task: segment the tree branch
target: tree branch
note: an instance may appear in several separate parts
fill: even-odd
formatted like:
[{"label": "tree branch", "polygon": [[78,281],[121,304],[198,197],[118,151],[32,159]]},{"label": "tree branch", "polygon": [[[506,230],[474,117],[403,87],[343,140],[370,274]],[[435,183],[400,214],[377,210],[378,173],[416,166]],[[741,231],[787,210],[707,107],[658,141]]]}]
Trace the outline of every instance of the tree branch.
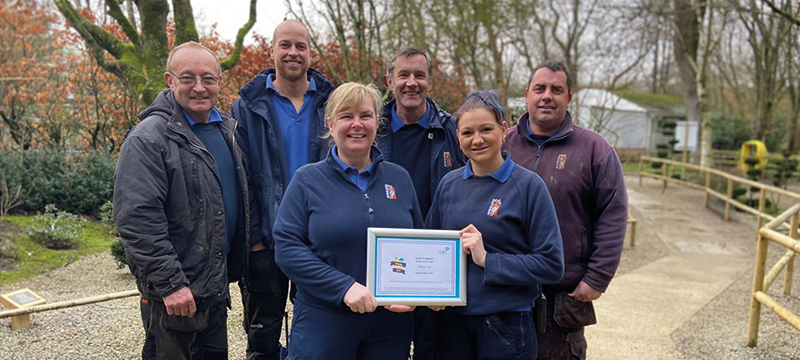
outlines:
[{"label": "tree branch", "polygon": [[117,21],[128,38],[133,44],[137,50],[141,50],[141,41],[138,33],[136,29],[124,14],[121,7],[120,8],[120,3],[116,0],[106,0],[105,3],[109,10],[108,14]]},{"label": "tree branch", "polygon": [[87,40],[92,39],[93,45],[98,46],[105,50],[115,58],[120,60],[125,45],[123,42],[115,38],[111,33],[100,27],[94,24],[77,12],[68,0],[55,0],[55,4],[64,17],[67,19],[83,38]]},{"label": "tree branch", "polygon": [[239,61],[243,46],[243,41],[246,35],[252,28],[256,22],[256,8],[257,0],[250,0],[250,6],[249,19],[238,31],[233,52],[226,58],[220,62],[220,65],[224,71],[231,68]]},{"label": "tree branch", "polygon": [[174,45],[178,45],[190,41],[198,42],[199,38],[194,20],[194,18],[191,4],[189,0],[172,0],[173,8],[173,15],[175,23],[175,41]]},{"label": "tree branch", "polygon": [[800,27],[800,18],[795,17],[791,14],[777,7],[772,0],[761,0],[761,2],[765,4],[774,12],[783,17],[795,25]]}]

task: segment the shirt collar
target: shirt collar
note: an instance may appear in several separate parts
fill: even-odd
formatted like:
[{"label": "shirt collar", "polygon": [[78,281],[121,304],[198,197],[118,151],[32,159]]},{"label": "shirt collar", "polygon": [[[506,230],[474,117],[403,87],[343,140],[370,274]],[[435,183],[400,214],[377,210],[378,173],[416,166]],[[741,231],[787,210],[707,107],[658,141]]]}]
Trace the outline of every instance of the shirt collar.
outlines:
[{"label": "shirt collar", "polygon": [[[216,122],[222,122],[223,120],[220,114],[216,108],[214,107],[213,106],[209,115],[209,123]],[[193,119],[184,109],[181,109],[190,126],[194,126],[198,122]]]},{"label": "shirt collar", "polygon": [[[266,84],[266,88],[271,90],[275,92],[275,93],[279,93],[277,89],[274,86],[274,82],[276,75],[277,74],[269,74],[267,75]],[[313,75],[309,80],[309,85],[306,94],[312,93],[316,93],[317,88]]]},{"label": "shirt collar", "polygon": [[[510,158],[506,157],[505,161],[498,170],[497,169],[494,173],[487,175],[504,184],[510,177],[515,165],[514,161]],[[461,178],[465,181],[471,177],[476,176],[471,169],[471,160],[468,160],[466,165],[462,171]]]},{"label": "shirt collar", "polygon": [[[402,121],[397,114],[397,105],[395,104],[392,108],[392,118],[391,122],[392,132],[396,132],[397,131],[404,126],[414,124],[407,124]],[[426,99],[426,111],[420,120],[414,123],[426,129],[430,129],[430,117],[432,105]]]},{"label": "shirt collar", "polygon": [[[337,146],[334,144],[331,150],[331,154],[333,158],[337,164],[341,168],[343,172],[347,173],[349,169],[351,169],[357,173],[364,173],[371,174],[374,161],[369,164],[364,170],[360,172],[354,167],[349,166],[340,159],[337,154]],[[374,153],[370,152],[371,159],[373,159],[373,154]]]}]

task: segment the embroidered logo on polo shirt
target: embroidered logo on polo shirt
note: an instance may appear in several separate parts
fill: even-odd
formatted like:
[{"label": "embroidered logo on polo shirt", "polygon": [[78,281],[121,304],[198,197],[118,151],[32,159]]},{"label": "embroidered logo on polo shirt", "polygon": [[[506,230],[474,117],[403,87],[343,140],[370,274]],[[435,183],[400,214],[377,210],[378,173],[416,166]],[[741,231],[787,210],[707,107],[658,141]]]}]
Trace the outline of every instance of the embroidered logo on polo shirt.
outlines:
[{"label": "embroidered logo on polo shirt", "polygon": [[497,214],[502,203],[502,199],[493,199],[489,208],[487,215],[492,217],[497,216]]},{"label": "embroidered logo on polo shirt", "polygon": [[450,168],[452,167],[452,163],[451,156],[449,152],[443,152],[444,162],[444,166],[448,168]]},{"label": "embroidered logo on polo shirt", "polygon": [[566,164],[567,155],[565,154],[559,154],[557,160],[556,164],[556,168],[557,170],[561,170],[565,169],[565,162]]},{"label": "embroidered logo on polo shirt", "polygon": [[394,200],[396,200],[397,199],[395,190],[392,185],[388,184],[385,184],[385,187],[387,199]]}]

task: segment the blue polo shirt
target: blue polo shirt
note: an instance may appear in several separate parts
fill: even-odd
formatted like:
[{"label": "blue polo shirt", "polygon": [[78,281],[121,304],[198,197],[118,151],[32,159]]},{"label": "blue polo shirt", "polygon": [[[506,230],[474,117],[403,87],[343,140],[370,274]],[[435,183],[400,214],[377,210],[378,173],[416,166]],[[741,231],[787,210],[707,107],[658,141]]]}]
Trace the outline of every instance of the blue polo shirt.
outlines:
[{"label": "blue polo shirt", "polygon": [[331,151],[333,158],[338,165],[344,172],[347,176],[351,182],[358,186],[363,193],[367,193],[367,187],[371,178],[372,174],[373,162],[362,171],[360,172],[354,167],[349,166],[340,159],[337,154],[337,147],[338,146],[334,145]]},{"label": "blue polo shirt", "polygon": [[212,108],[208,123],[201,123],[194,120],[186,111],[182,109],[184,115],[195,134],[201,141],[214,160],[219,174],[222,188],[225,222],[225,227],[227,240],[224,249],[227,254],[230,250],[230,244],[233,240],[236,225],[238,216],[238,203],[237,190],[238,186],[234,162],[230,148],[218,126],[223,120],[216,108]]},{"label": "blue polo shirt", "polygon": [[[492,173],[488,175],[501,183],[505,183],[511,175],[513,171],[515,166],[515,162],[507,156],[504,162],[499,169]],[[460,178],[464,181],[476,175],[474,173],[471,169],[471,160],[468,160],[466,165],[463,170]]]},{"label": "blue polo shirt", "polygon": [[290,181],[298,168],[308,163],[309,161],[308,145],[310,137],[311,118],[313,114],[313,98],[316,93],[316,84],[313,77],[309,78],[310,84],[304,96],[304,102],[299,112],[296,109],[291,100],[278,92],[273,83],[275,79],[275,74],[268,74],[266,81],[266,88],[268,92],[272,92],[275,96],[271,97],[279,125],[283,141],[284,153],[286,157],[288,181]]}]

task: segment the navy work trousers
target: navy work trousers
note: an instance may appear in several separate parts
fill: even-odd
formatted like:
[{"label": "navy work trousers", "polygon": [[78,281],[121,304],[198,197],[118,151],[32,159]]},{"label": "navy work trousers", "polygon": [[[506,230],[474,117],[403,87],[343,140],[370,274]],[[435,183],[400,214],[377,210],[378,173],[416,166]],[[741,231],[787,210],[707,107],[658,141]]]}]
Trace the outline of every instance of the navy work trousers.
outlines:
[{"label": "navy work trousers", "polygon": [[289,281],[274,261],[274,250],[268,249],[250,252],[249,265],[249,284],[245,285],[240,282],[244,312],[244,328],[247,335],[247,360],[278,360],[280,355],[280,344],[281,326],[284,316],[289,286]]},{"label": "navy work trousers", "polygon": [[394,313],[379,307],[375,312],[362,314],[322,309],[307,305],[297,300],[294,306],[292,329],[290,335],[288,360],[294,359],[334,360],[348,359],[357,360],[407,360],[412,335],[413,313]]},{"label": "navy work trousers", "polygon": [[536,332],[533,317],[530,311],[516,312],[512,311],[488,315],[464,315],[452,312],[445,312],[442,326],[444,330],[440,335],[436,350],[436,359],[441,360],[457,359],[462,360],[534,360],[537,356],[537,345]]},{"label": "navy work trousers", "polygon": [[154,337],[156,356],[158,360],[228,360],[227,315],[227,305],[223,300],[212,304],[203,310],[198,310],[192,318],[167,314],[166,308],[161,301],[150,301],[151,311],[148,327],[148,333]]}]

